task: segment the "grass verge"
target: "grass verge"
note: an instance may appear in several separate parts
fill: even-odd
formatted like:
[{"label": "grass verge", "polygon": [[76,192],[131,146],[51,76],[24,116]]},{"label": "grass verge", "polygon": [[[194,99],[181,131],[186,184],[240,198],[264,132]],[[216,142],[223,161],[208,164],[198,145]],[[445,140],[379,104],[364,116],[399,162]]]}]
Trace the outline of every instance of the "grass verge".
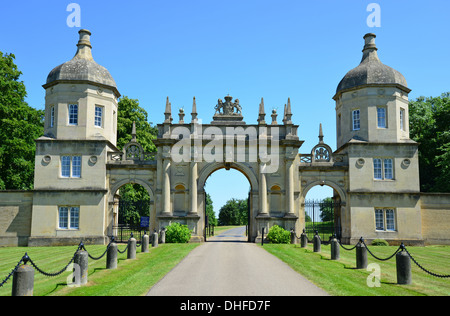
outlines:
[{"label": "grass verge", "polygon": [[[200,244],[162,244],[155,248],[151,248],[149,253],[141,253],[138,247],[136,260],[126,260],[126,253],[118,255],[118,268],[113,270],[106,270],[106,256],[99,260],[89,259],[88,274],[88,285],[79,288],[67,286],[67,279],[71,277],[71,272],[65,272],[56,277],[47,277],[35,271],[34,296],[134,296],[145,295],[149,289],[170,271],[174,267],[192,250]],[[72,257],[77,247],[47,247],[25,248],[0,248],[0,282],[8,275],[26,251],[39,268],[47,272],[54,272],[62,269]],[[85,246],[92,256],[100,256],[107,246]],[[12,278],[0,289],[0,296],[11,296]],[[125,245],[119,245],[119,250],[125,249]]]},{"label": "grass verge", "polygon": [[[356,250],[348,251],[340,248],[341,260],[330,260],[330,246],[321,245],[321,253],[314,253],[311,245],[304,249],[297,245],[265,244],[263,248],[289,265],[295,270],[332,295],[344,296],[450,296],[450,279],[437,278],[426,273],[419,268],[412,262],[412,285],[397,285],[395,257],[387,261],[378,261],[368,253],[368,264],[375,263],[379,265],[381,276],[381,282],[379,287],[369,287],[367,280],[371,284],[374,279],[373,274],[375,270],[356,269]],[[408,247],[409,252],[425,268],[435,273],[442,274],[449,274],[450,246],[429,246],[427,247]],[[387,258],[399,247],[383,247],[367,246],[378,258]]]}]

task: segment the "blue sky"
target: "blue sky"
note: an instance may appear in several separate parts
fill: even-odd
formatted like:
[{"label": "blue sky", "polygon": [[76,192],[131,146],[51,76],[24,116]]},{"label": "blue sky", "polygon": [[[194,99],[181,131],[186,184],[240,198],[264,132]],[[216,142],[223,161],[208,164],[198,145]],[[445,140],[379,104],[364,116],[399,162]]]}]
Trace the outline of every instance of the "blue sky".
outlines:
[{"label": "blue sky", "polygon": [[[121,94],[138,99],[149,115],[149,120],[155,124],[163,121],[165,100],[169,95],[174,113],[182,107],[190,114],[193,96],[196,96],[199,117],[205,122],[211,121],[217,100],[228,94],[239,99],[243,109],[244,120],[248,123],[256,123],[260,98],[264,97],[267,114],[276,107],[281,115],[287,97],[291,98],[294,123],[300,125],[299,136],[305,142],[299,152],[308,153],[317,142],[319,124],[323,123],[325,141],[335,150],[335,116],[333,96],[338,83],[347,72],[358,65],[362,56],[363,35],[369,32],[375,33],[379,56],[382,62],[400,71],[406,78],[411,89],[410,100],[422,96],[435,96],[450,90],[449,62],[450,40],[450,0],[421,1],[413,0],[377,1],[355,0],[328,0],[306,1],[294,0],[186,1],[91,0],[87,1],[74,1],[81,7],[81,27],[91,30],[94,59],[109,70],[116,81]],[[43,109],[45,92],[42,87],[49,72],[58,65],[71,59],[75,53],[79,28],[69,28],[66,22],[69,13],[65,10],[71,1],[30,1],[3,1],[0,13],[1,40],[0,51],[14,53],[28,92],[28,103],[35,108]],[[228,172],[225,177],[214,173],[208,181],[207,190],[213,195],[216,211],[230,196],[246,197],[249,183],[237,172]],[[381,27],[369,27],[366,22],[370,12],[366,11],[368,3],[379,3],[381,10]]]}]

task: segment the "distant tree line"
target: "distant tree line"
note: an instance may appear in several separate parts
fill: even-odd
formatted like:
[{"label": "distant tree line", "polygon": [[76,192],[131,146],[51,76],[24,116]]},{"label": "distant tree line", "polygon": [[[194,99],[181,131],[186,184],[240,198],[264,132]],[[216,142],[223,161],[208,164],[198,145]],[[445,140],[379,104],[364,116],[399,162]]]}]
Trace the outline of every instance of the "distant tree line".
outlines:
[{"label": "distant tree line", "polygon": [[219,226],[232,225],[244,225],[248,224],[248,208],[247,199],[238,200],[234,198],[227,201],[225,205],[220,208],[219,213],[218,222]]}]

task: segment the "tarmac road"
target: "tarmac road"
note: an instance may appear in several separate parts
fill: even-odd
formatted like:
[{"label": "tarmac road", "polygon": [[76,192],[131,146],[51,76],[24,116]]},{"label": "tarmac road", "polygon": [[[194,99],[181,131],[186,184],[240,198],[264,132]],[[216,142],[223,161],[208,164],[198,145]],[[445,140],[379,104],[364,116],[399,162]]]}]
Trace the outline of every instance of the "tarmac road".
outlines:
[{"label": "tarmac road", "polygon": [[239,227],[224,232],[217,236],[209,238],[207,242],[196,248],[181,262],[149,291],[147,296],[324,296],[328,294],[303,277],[283,262],[253,243],[248,243],[245,234],[245,227]]}]

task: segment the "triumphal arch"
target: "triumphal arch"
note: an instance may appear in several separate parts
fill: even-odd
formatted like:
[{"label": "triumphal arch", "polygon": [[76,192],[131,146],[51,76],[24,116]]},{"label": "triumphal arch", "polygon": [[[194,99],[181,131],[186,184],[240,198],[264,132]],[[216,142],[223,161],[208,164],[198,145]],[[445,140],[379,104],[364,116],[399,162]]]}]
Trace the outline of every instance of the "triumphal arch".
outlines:
[{"label": "triumphal arch", "polygon": [[[125,146],[122,152],[109,152],[107,165],[110,184],[109,205],[114,205],[115,193],[122,185],[131,181],[139,183],[146,187],[155,203],[150,215],[151,229],[160,229],[175,221],[185,224],[193,231],[193,240],[203,241],[205,225],[205,192],[204,188],[207,178],[215,171],[222,168],[239,170],[248,180],[250,185],[249,200],[249,240],[253,241],[258,239],[263,227],[268,228],[275,224],[292,229],[300,230],[305,216],[300,212],[301,204],[299,174],[298,165],[300,161],[298,150],[302,144],[297,135],[298,126],[293,124],[290,100],[286,103],[285,110],[280,122],[276,111],[272,112],[271,117],[267,122],[263,98],[260,103],[257,124],[247,124],[243,119],[243,109],[238,100],[229,95],[217,101],[216,112],[211,122],[205,123],[199,120],[194,97],[190,121],[186,123],[184,110],[180,110],[174,123],[169,98],[166,102],[164,123],[158,125],[158,138],[154,142],[157,147],[157,154],[144,153],[134,134],[131,142]],[[323,146],[321,153],[322,160],[330,161],[331,151]]]},{"label": "triumphal arch", "polygon": [[367,240],[381,238],[394,242],[422,243],[426,240],[446,240],[445,235],[427,228],[432,223],[442,223],[442,204],[447,201],[444,196],[430,198],[419,192],[418,144],[409,138],[408,86],[402,74],[382,63],[378,57],[374,34],[365,34],[362,60],[358,66],[348,72],[338,85],[334,96],[335,106],[328,114],[336,117],[337,148],[333,149],[325,143],[321,125],[317,146],[305,150],[298,136],[299,126],[294,123],[293,113],[296,108],[287,97],[283,113],[266,112],[263,99],[259,100],[259,113],[248,113],[246,105],[229,95],[210,102],[216,111],[211,120],[200,121],[194,97],[190,113],[174,113],[168,97],[165,104],[164,121],[158,125],[157,152],[145,153],[133,128],[131,141],[120,151],[116,146],[119,91],[110,73],[93,60],[89,30],[81,30],[76,53],[72,59],[51,71],[43,87],[46,91],[44,136],[36,140],[35,183],[33,192],[2,194],[2,211],[10,217],[1,236],[2,243],[20,243],[29,245],[76,244],[81,240],[93,243],[107,243],[117,222],[120,188],[126,183],[137,183],[145,187],[150,196],[150,229],[157,231],[174,222],[185,224],[192,230],[192,241],[205,241],[205,182],[212,173],[221,168],[238,170],[249,180],[249,241],[260,241],[262,229],[278,225],[300,234],[306,224],[305,195],[315,185],[326,185],[333,188],[335,230],[343,242],[354,243],[363,235]]}]

